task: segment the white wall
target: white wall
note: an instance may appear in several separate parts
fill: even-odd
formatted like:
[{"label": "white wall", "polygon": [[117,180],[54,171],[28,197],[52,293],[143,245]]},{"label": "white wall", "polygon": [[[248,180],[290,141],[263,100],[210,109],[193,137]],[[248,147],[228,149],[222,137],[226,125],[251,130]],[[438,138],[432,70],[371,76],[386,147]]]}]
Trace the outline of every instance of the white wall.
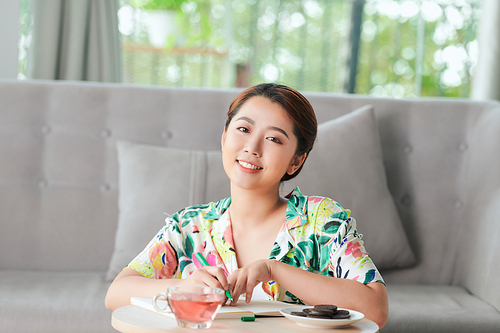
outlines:
[{"label": "white wall", "polygon": [[21,0],[0,0],[0,78],[17,78],[18,70],[18,48],[20,17],[20,4]]}]

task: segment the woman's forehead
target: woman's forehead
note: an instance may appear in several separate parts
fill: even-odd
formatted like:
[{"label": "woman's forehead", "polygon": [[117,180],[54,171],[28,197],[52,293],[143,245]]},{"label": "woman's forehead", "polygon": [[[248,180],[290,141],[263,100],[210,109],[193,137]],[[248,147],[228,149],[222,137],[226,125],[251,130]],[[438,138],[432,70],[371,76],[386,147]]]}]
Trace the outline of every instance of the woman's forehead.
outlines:
[{"label": "woman's forehead", "polygon": [[242,105],[234,119],[237,120],[244,120],[252,124],[259,122],[264,124],[277,126],[278,125],[285,126],[291,128],[293,127],[293,123],[292,119],[281,105],[267,98],[258,96],[249,99]]}]

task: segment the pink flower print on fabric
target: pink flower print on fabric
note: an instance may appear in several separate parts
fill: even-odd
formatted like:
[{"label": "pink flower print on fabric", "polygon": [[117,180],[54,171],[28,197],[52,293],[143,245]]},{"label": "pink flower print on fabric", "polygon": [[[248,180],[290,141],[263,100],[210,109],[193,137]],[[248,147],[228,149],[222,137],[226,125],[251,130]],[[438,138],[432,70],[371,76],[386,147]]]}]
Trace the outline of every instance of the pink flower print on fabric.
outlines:
[{"label": "pink flower print on fabric", "polygon": [[[203,266],[202,264],[195,255],[195,254],[199,252],[200,253],[204,256],[207,262],[210,266],[219,266],[223,264],[223,262],[217,251],[213,250],[209,251],[208,254],[204,255],[204,254],[206,247],[206,240],[196,247],[196,248],[193,254],[192,261],[194,264],[196,268],[202,268]],[[226,278],[228,274],[224,268],[224,272],[226,276]],[[192,274],[192,272],[189,273]]]},{"label": "pink flower print on fabric", "polygon": [[352,241],[347,244],[347,248],[345,252],[345,255],[350,255],[351,253],[354,258],[358,258],[363,256],[363,252],[359,249],[361,246],[362,245],[358,242],[354,242],[354,244]]},{"label": "pink flower print on fabric", "polygon": [[234,249],[234,242],[232,232],[232,226],[230,225],[228,225],[225,229],[223,233],[223,240],[229,244],[232,249]]},{"label": "pink flower print on fabric", "polygon": [[[192,260],[192,261],[196,267],[196,268],[200,268],[203,267],[203,266],[196,257],[195,254],[197,253],[201,253],[203,256],[204,251],[206,247],[206,241],[203,241],[201,244],[196,247],[193,253]],[[211,262],[208,263],[211,265],[213,265],[209,263]],[[192,273],[191,271],[190,275]],[[207,260],[208,262],[208,259]]]},{"label": "pink flower print on fabric", "polygon": [[311,196],[312,197],[308,197],[308,201],[315,204],[320,202],[324,199],[323,197]]},{"label": "pink flower print on fabric", "polygon": [[175,251],[170,243],[159,242],[151,249],[149,255],[151,263],[154,269],[154,277],[158,279],[167,278],[171,278],[174,274],[177,268],[178,262],[177,256]]},{"label": "pink flower print on fabric", "polygon": [[265,293],[272,297],[273,300],[276,300],[276,296],[279,292],[280,287],[279,284],[274,281],[267,281],[269,282],[262,283],[262,287]]}]

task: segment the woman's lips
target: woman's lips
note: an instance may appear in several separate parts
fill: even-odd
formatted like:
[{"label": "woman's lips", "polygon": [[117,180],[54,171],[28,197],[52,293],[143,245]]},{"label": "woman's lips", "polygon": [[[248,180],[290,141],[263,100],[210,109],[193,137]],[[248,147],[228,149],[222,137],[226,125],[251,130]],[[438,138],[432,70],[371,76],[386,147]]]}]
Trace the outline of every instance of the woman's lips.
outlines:
[{"label": "woman's lips", "polygon": [[263,169],[263,168],[254,164],[247,162],[239,160],[237,160],[237,163],[240,169],[245,172],[249,173],[253,173],[258,172]]}]

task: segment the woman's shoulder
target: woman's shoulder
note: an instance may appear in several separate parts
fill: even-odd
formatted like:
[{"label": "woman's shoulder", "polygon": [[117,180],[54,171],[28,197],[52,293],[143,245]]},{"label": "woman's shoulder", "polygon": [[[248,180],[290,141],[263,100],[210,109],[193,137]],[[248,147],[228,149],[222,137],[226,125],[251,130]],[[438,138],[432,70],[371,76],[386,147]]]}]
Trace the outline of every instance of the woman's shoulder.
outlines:
[{"label": "woman's shoulder", "polygon": [[186,207],[171,215],[170,216],[173,221],[178,222],[187,220],[191,220],[197,218],[202,218],[210,220],[216,220],[226,211],[229,206],[230,202],[230,197],[214,202],[210,202],[205,204],[199,204]]},{"label": "woman's shoulder", "polygon": [[319,209],[328,211],[334,213],[347,212],[351,213],[349,210],[344,208],[340,203],[331,198],[325,196],[319,195],[303,195],[298,187],[290,194],[290,200],[294,201],[296,205],[303,205],[307,211],[314,211]]}]

